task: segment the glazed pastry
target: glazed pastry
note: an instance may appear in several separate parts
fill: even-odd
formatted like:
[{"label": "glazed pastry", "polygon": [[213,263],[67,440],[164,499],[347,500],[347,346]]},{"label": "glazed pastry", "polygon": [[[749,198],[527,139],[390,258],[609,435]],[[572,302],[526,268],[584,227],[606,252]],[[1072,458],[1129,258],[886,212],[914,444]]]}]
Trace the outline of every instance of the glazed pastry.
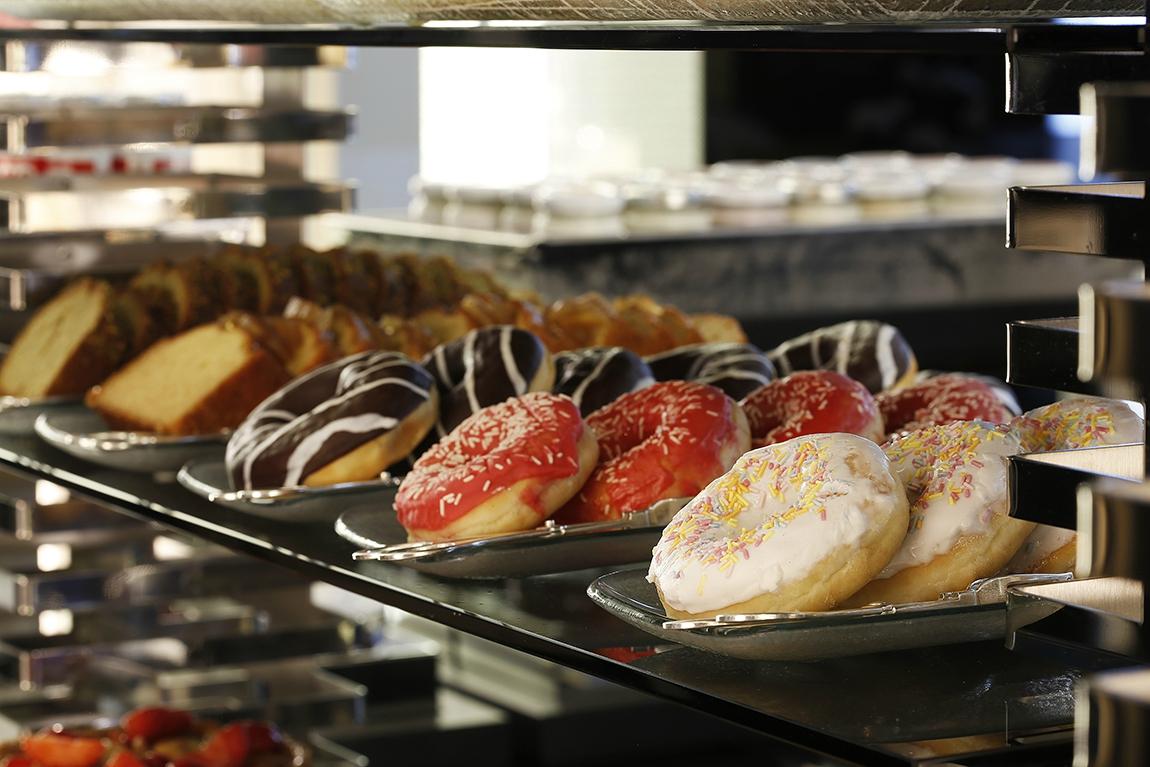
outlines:
[{"label": "glazed pastry", "polygon": [[546,520],[580,488],[594,467],[599,452],[594,433],[588,429],[570,397],[535,391],[476,412],[421,456],[401,484],[394,503],[398,518],[412,540],[449,540],[531,529]]},{"label": "glazed pastry", "polygon": [[672,519],[654,549],[648,580],[654,584],[668,615],[674,618],[710,617],[719,614],[831,610],[877,574],[899,547],[907,527],[907,499],[901,485],[893,478],[882,450],[872,441],[850,434],[825,434],[801,437],[745,453],[729,472],[714,481]]},{"label": "glazed pastry", "polygon": [[990,423],[1007,423],[1012,415],[991,386],[975,378],[957,374],[949,374],[935,377],[896,391],[880,393],[876,398],[888,433],[893,436],[899,433],[959,421],[981,420]]},{"label": "glazed pastry", "polygon": [[297,379],[259,404],[232,436],[227,445],[226,462],[234,487],[242,490],[300,486],[320,486],[375,479],[390,466],[407,456],[431,428],[439,408],[433,378],[418,364],[394,352],[367,352],[331,363]]},{"label": "glazed pastry", "polygon": [[722,343],[711,343],[686,346],[651,356],[645,359],[657,381],[688,380],[715,386],[737,401],[744,399],[749,394],[767,384],[775,378],[774,366],[763,352],[752,344]]},{"label": "glazed pastry", "polygon": [[894,476],[904,485],[910,502],[910,524],[901,547],[876,578],[847,602],[851,607],[875,602],[900,603],[937,600],[943,592],[965,590],[975,580],[994,575],[1013,557],[1034,528],[1034,524],[1009,517],[1008,456],[1019,453],[1019,440],[1008,428],[974,421],[959,421],[946,425],[929,427],[900,436],[884,446]]},{"label": "glazed pastry", "polygon": [[754,392],[741,403],[749,420],[753,445],[759,447],[788,440],[802,435],[839,432],[856,434],[880,443],[884,441],[883,421],[874,398],[861,384],[839,373],[820,370],[798,372],[768,384]]},{"label": "glazed pastry", "polygon": [[694,496],[709,482],[727,470],[751,444],[745,414],[735,402],[714,387],[689,381],[661,382],[623,396],[588,416],[588,424],[598,438],[600,460],[597,468],[576,496],[555,517],[564,524],[615,519],[626,513],[646,509],[661,499]]},{"label": "glazed pastry", "polygon": [[530,392],[551,390],[554,379],[554,367],[552,358],[538,338],[527,332],[513,327],[501,326],[471,331],[461,339],[438,347],[422,361],[435,378],[440,392],[440,416],[435,428],[439,437],[445,436],[470,416],[484,408]]},{"label": "glazed pastry", "polygon": [[1124,401],[1098,398],[1076,397],[1032,410],[1014,419],[1010,426],[1020,436],[1023,452],[1041,452],[1143,442],[1144,422]]},{"label": "glazed pastry", "polygon": [[1005,573],[1052,573],[1073,572],[1076,564],[1077,540],[1076,532],[1052,526],[1038,524],[1005,568]]},{"label": "glazed pastry", "polygon": [[638,355],[620,347],[600,347],[559,353],[555,356],[556,380],[553,393],[570,395],[584,417],[608,404],[624,394],[646,387],[654,383],[650,368]]},{"label": "glazed pastry", "polygon": [[895,326],[871,320],[856,320],[818,329],[783,343],[767,354],[782,376],[798,370],[828,369],[836,371],[860,382],[873,393],[895,388],[912,380],[917,370],[917,362],[910,346]]},{"label": "glazed pastry", "polygon": [[1002,405],[1014,416],[1018,415],[1022,412],[1013,388],[1002,380],[991,376],[966,372],[960,373],[951,373],[934,370],[925,370],[917,372],[914,385],[944,376],[955,375],[960,375],[965,378],[976,380],[990,387]]}]

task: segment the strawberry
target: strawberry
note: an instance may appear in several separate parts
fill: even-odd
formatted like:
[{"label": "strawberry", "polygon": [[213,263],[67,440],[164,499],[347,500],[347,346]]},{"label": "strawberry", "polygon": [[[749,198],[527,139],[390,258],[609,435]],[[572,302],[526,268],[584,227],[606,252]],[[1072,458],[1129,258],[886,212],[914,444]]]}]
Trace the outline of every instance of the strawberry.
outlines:
[{"label": "strawberry", "polygon": [[44,767],[94,767],[104,756],[105,746],[99,739],[75,736],[51,732],[42,732],[24,738],[21,744],[21,751]]},{"label": "strawberry", "polygon": [[266,722],[246,721],[241,723],[246,729],[248,734],[251,753],[265,753],[282,751],[284,743],[282,734],[276,726]]},{"label": "strawberry", "polygon": [[134,710],[125,715],[121,721],[122,730],[131,738],[141,738],[150,742],[163,738],[182,734],[192,729],[194,720],[188,712],[160,707],[151,707]]},{"label": "strawberry", "polygon": [[39,767],[35,760],[28,756],[23,754],[12,754],[0,760],[0,767]]},{"label": "strawberry", "polygon": [[121,749],[116,751],[105,763],[105,767],[146,767],[144,762],[138,757],[129,751]]},{"label": "strawberry", "polygon": [[251,741],[246,724],[237,723],[223,726],[212,735],[196,755],[209,767],[243,767],[251,747]]}]

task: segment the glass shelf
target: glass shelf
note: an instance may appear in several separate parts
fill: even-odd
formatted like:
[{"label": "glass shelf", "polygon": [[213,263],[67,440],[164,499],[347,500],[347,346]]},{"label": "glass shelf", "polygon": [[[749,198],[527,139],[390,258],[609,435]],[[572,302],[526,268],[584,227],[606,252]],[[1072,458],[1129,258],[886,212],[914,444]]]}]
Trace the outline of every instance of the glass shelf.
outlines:
[{"label": "glass shelf", "polygon": [[564,49],[661,50],[701,50],[716,49],[780,51],[964,53],[1000,55],[1009,48],[1031,40],[1041,49],[1136,50],[1139,44],[1139,25],[1090,26],[1056,25],[1015,26],[934,23],[918,26],[859,24],[786,25],[728,24],[696,22],[452,22],[364,27],[317,25],[124,24],[114,25],[90,23],[69,25],[45,23],[33,28],[0,30],[0,40],[77,40],[123,42],[135,41],[256,45],[328,45],[382,47],[524,47]]},{"label": "glass shelf", "polygon": [[741,661],[658,642],[596,607],[584,592],[599,570],[518,579],[475,581],[439,579],[393,564],[351,561],[354,547],[336,536],[331,522],[291,523],[256,517],[210,504],[171,482],[94,467],[56,451],[33,437],[1,436],[0,465],[59,484],[132,515],[184,531],[449,626],[558,663],[695,708],[809,750],[847,761],[881,765],[917,764],[925,758],[1011,749],[1012,764],[1023,764],[1054,752],[1069,759],[1075,683],[1092,668],[1005,650],[1001,642],[985,642],[806,663]]}]

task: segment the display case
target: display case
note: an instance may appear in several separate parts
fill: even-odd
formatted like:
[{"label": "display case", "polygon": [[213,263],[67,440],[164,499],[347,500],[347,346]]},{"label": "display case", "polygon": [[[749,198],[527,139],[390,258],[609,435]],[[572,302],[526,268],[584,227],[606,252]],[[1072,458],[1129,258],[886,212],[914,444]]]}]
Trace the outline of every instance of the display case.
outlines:
[{"label": "display case", "polygon": [[[588,585],[606,571],[602,567],[550,574],[453,578],[392,562],[352,560],[358,545],[335,534],[335,517],[356,510],[354,496],[306,519],[224,505],[196,495],[166,475],[99,468],[51,447],[27,432],[26,424],[0,436],[0,464],[11,471],[47,481],[118,511],[278,565],[436,623],[708,714],[822,759],[857,764],[1068,764],[1071,759],[1079,687],[1092,673],[1128,665],[1140,652],[1141,591],[1109,592],[1107,626],[1089,634],[1099,640],[1071,642],[1060,632],[1082,627],[1072,616],[1101,610],[1064,583],[1018,584],[1002,594],[1000,636],[954,644],[932,644],[864,655],[851,653],[851,625],[821,658],[749,660],[660,640],[603,611],[586,596]],[[1051,12],[1079,15],[1069,3],[1051,11],[1035,5],[1009,14],[971,3],[947,24],[906,16],[899,25],[873,25],[880,18],[852,15],[852,4],[841,3],[843,13],[812,19],[833,25],[802,24],[794,14],[748,23],[656,21],[417,24],[368,26],[255,24],[165,25],[86,22],[3,30],[11,45],[48,45],[53,40],[264,46],[268,59],[301,46],[508,46],[658,50],[731,48],[881,55],[900,50],[966,52],[1009,57],[1011,108],[1021,111],[1078,111],[1077,92],[1084,82],[1137,80],[1147,72],[1142,21],[1106,26],[1046,23]],[[1099,288],[1087,296],[1082,333],[1073,320],[1022,321],[1010,327],[1010,378],[1020,384],[1077,391],[1075,368],[1083,365],[1127,384],[1125,391],[1141,398],[1145,371],[1135,350],[1142,294]],[[1124,182],[1115,188],[1014,189],[1010,229],[1011,244],[1045,250],[1142,258],[1146,198],[1142,182]],[[1097,484],[1083,502],[1095,531],[1091,575],[1139,580],[1139,486]],[[1018,514],[1065,526],[1071,521],[1067,495],[1091,469],[1017,463]],[[1131,92],[1096,87],[1089,101],[1098,116],[1094,169],[1135,168],[1138,147],[1110,122],[1120,109],[1138,115]],[[1138,459],[1102,462],[1118,477],[1140,473]],[[1086,354],[1075,353],[1079,337],[1090,339]],[[1029,503],[1040,488],[1051,502]]]}]

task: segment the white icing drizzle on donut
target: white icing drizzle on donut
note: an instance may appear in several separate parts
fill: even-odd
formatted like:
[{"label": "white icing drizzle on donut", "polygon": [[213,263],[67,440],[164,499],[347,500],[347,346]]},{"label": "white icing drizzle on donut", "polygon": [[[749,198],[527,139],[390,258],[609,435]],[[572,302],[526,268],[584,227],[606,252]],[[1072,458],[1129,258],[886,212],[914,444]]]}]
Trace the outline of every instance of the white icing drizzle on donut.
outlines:
[{"label": "white icing drizzle on donut", "polygon": [[502,328],[500,335],[500,350],[504,366],[514,389],[520,395],[527,392],[528,383],[519,368],[511,347],[511,337],[510,328]]},{"label": "white icing drizzle on donut", "polygon": [[893,347],[895,328],[890,325],[882,325],[879,330],[875,348],[880,377],[883,389],[893,386],[899,377],[899,371],[893,355]]},{"label": "white icing drizzle on donut", "polygon": [[[834,353],[834,368],[838,373],[847,374],[850,365],[853,349],[853,342],[858,326],[858,321],[851,321],[844,324],[838,338]],[[811,338],[812,357],[820,345],[817,338]],[[822,363],[816,357],[815,366],[822,367]]]},{"label": "white icing drizzle on donut", "polygon": [[476,395],[474,370],[475,366],[475,345],[477,337],[477,332],[470,332],[465,339],[462,356],[465,371],[463,383],[471,412],[476,412],[482,408]]},{"label": "white icing drizzle on donut", "polygon": [[332,435],[339,432],[354,433],[363,433],[377,430],[382,431],[393,429],[398,423],[397,419],[372,413],[366,413],[329,422],[303,439],[288,459],[285,486],[292,487],[299,485],[303,478],[302,474],[308,463]]},{"label": "white icing drizzle on donut", "polygon": [[851,434],[824,434],[800,437],[745,453],[729,472],[714,481],[672,519],[654,549],[647,580],[657,584],[666,602],[675,608],[692,613],[714,610],[777,590],[803,578],[839,547],[855,547],[873,525],[906,507],[901,487],[892,477],[881,449],[872,441]]},{"label": "white icing drizzle on donut", "polygon": [[905,569],[925,564],[950,551],[960,537],[986,533],[994,521],[1008,513],[1003,501],[1008,495],[1008,456],[1021,452],[1019,440],[1008,428],[975,421],[966,421],[920,429],[896,438],[882,448],[890,461],[891,472],[905,485],[910,505],[910,521],[907,535],[899,550],[877,578],[888,578]]}]

